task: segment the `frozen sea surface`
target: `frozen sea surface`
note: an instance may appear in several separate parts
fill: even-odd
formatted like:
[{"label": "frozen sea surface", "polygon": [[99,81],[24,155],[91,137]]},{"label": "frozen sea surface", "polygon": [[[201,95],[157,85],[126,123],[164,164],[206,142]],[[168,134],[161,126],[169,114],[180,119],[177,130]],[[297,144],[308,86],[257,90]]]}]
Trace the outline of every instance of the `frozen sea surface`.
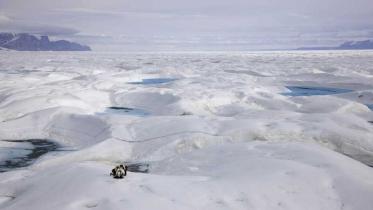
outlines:
[{"label": "frozen sea surface", "polygon": [[[38,146],[30,142],[0,142],[0,159],[23,165],[16,169],[9,168],[0,175],[0,209],[56,210],[61,209],[154,209],[258,209],[263,210],[288,209],[364,210],[373,207],[373,134],[373,51],[325,51],[321,52],[234,52],[146,53],[134,54],[130,53],[0,52],[0,139],[50,139],[69,151],[49,153],[48,149],[31,161],[21,159],[34,154]],[[130,170],[127,177],[117,180],[109,176],[111,170],[116,164],[129,164]]]}]

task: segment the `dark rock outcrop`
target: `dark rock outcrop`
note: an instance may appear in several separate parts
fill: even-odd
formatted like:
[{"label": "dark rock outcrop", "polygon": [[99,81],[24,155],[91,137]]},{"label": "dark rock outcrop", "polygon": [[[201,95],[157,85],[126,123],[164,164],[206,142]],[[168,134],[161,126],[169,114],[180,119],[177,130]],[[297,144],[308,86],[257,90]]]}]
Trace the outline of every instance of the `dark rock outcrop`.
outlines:
[{"label": "dark rock outcrop", "polygon": [[19,51],[91,51],[90,47],[82,45],[76,43],[63,40],[55,41],[50,41],[48,36],[41,36],[41,38],[36,37],[36,36],[25,33],[16,34],[12,33],[0,33],[0,48],[9,49]]}]

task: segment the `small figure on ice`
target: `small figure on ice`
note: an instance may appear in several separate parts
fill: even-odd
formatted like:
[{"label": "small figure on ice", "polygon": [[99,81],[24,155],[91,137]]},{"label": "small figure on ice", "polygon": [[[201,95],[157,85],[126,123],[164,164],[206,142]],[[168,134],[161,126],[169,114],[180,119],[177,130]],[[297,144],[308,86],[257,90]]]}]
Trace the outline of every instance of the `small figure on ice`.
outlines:
[{"label": "small figure on ice", "polygon": [[123,166],[124,165],[120,165],[118,166],[117,166],[113,169],[112,170],[110,174],[110,176],[112,176],[117,179],[121,179],[125,176],[127,175],[128,166],[127,165]]}]

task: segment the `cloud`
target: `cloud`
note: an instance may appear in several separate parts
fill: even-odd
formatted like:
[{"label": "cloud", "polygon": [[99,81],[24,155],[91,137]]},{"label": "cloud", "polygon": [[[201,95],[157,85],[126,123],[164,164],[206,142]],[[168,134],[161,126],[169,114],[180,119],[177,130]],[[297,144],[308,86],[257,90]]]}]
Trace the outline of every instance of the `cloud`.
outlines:
[{"label": "cloud", "polygon": [[0,27],[3,25],[9,24],[11,22],[11,18],[9,18],[9,17],[5,15],[0,13]]},{"label": "cloud", "polygon": [[103,16],[118,17],[124,14],[122,13],[124,12],[118,12],[107,10],[90,9],[86,8],[71,8],[69,9],[54,9],[49,12],[52,15],[68,15],[87,16]]},{"label": "cloud", "polygon": [[27,24],[23,25],[21,24],[16,26],[15,30],[22,32],[30,33],[34,34],[38,34],[54,36],[59,36],[74,35],[79,33],[79,30],[73,29],[75,28],[62,27],[49,25],[45,25],[43,24],[31,26]]},{"label": "cloud", "polygon": [[2,18],[2,16],[0,16],[0,31],[6,32],[27,33],[45,35],[59,36],[72,35],[79,33],[79,31],[73,28],[56,26],[32,22],[24,21],[13,20],[9,18]]}]

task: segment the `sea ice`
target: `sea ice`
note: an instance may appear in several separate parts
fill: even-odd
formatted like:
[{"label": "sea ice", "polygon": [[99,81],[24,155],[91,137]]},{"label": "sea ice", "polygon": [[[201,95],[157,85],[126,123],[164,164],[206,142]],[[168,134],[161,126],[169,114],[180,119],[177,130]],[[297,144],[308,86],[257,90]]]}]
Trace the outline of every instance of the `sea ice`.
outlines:
[{"label": "sea ice", "polygon": [[[373,156],[373,110],[373,51],[285,52],[231,52],[149,53],[135,54],[128,53],[0,52],[0,160],[15,160],[31,153],[34,148],[28,139],[51,139],[62,148],[64,152],[50,152],[38,158],[30,165],[0,173],[0,209],[56,210],[61,209],[166,209],[288,209],[364,210],[373,207]],[[120,181],[108,176],[113,166],[124,163],[131,164],[129,175]],[[2,140],[25,140],[22,144]]]}]

